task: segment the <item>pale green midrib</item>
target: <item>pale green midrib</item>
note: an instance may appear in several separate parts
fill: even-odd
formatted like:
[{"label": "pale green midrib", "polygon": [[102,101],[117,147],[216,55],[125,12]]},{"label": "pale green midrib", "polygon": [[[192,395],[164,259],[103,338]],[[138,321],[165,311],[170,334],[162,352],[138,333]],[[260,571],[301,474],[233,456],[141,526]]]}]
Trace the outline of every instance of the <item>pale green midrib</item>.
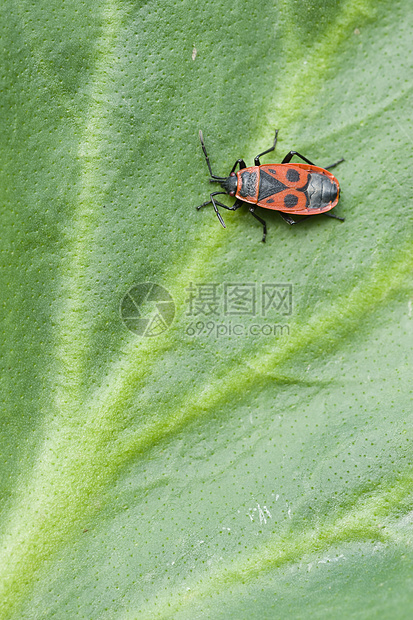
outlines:
[{"label": "pale green midrib", "polygon": [[[277,127],[287,127],[296,119],[297,111],[297,101],[304,103],[311,98],[312,93],[317,91],[320,86],[320,59],[323,59],[323,66],[324,70],[334,65],[339,47],[348,40],[352,32],[351,28],[362,20],[371,19],[375,10],[373,0],[348,0],[342,3],[342,10],[337,14],[335,22],[329,25],[318,38],[315,31],[312,43],[311,50],[303,50],[294,25],[294,13],[291,7],[294,3],[297,7],[295,0],[284,0],[285,11],[290,18],[283,30],[285,40],[286,62],[290,79],[277,82],[276,99],[272,107],[277,113]],[[295,105],[290,107],[287,103],[290,99],[293,92]]]},{"label": "pale green midrib", "polygon": [[102,157],[107,146],[104,136],[105,130],[109,128],[108,112],[114,105],[110,103],[112,89],[106,66],[115,67],[119,59],[116,53],[118,35],[121,28],[121,19],[122,13],[117,3],[110,0],[104,4],[102,16],[102,31],[95,50],[96,57],[95,66],[87,93],[89,105],[86,111],[85,130],[79,144],[78,155],[81,170],[76,201],[73,206],[73,222],[67,233],[67,254],[61,265],[61,298],[65,300],[65,304],[58,319],[58,328],[56,340],[56,356],[61,368],[61,381],[56,399],[57,408],[75,409],[80,405],[84,390],[83,384],[90,345],[90,332],[87,323],[82,320],[89,307],[93,307],[93,302],[88,293],[88,286],[93,276],[89,263],[91,250],[94,246],[94,233],[98,224],[104,197],[101,188],[103,184],[100,174]]},{"label": "pale green midrib", "polygon": [[[181,400],[176,406],[176,415],[143,426],[139,435],[130,440],[117,454],[118,466],[129,455],[147,450],[165,437],[179,430],[185,425],[234,398],[239,395],[239,386],[243,385],[243,392],[262,381],[269,382],[285,381],[286,377],[278,373],[277,368],[292,357],[316,343],[325,352],[333,349],[342,338],[342,333],[356,330],[360,324],[386,300],[405,286],[406,279],[413,273],[413,254],[408,246],[400,248],[391,261],[388,256],[383,264],[377,265],[376,270],[358,286],[342,296],[345,303],[336,302],[323,309],[316,315],[311,316],[306,324],[296,328],[282,344],[275,348],[270,344],[260,357],[254,361],[241,359],[236,366],[226,372],[222,378],[216,379],[212,387],[208,382],[202,385],[194,392],[184,394]],[[125,400],[136,391],[136,380],[142,381],[142,365],[129,367],[122,381],[117,380],[115,392],[109,387],[106,394],[102,394],[99,415],[100,423],[111,419],[113,412],[118,410],[125,404]],[[143,373],[152,365],[145,362]],[[179,338],[179,331],[175,336]],[[172,347],[173,342],[168,339]]]},{"label": "pale green midrib", "polygon": [[[77,200],[73,206],[73,223],[66,235],[68,251],[60,270],[62,275],[61,298],[67,300],[56,322],[58,326],[55,347],[57,375],[61,376],[49,419],[54,419],[54,412],[59,412],[62,418],[80,413],[83,391],[82,381],[84,377],[89,343],[89,333],[82,321],[82,312],[88,305],[86,286],[91,275],[88,260],[93,243],[95,227],[100,210],[95,207],[102,202],[101,184],[99,176],[101,151],[104,146],[103,129],[108,126],[104,107],[109,105],[111,90],[105,91],[102,85],[110,86],[106,66],[116,66],[120,56],[115,53],[121,25],[122,10],[116,2],[108,0],[103,7],[102,20],[102,33],[96,45],[96,61],[88,92],[90,104],[86,116],[85,131],[79,146],[79,158],[82,162]],[[18,605],[25,594],[23,585],[42,563],[53,551],[53,544],[64,539],[65,526],[47,541],[49,536],[43,528],[45,519],[53,521],[53,514],[44,517],[42,510],[37,511],[38,502],[27,503],[24,499],[25,492],[31,487],[31,483],[22,483],[22,492],[14,511],[9,511],[9,531],[0,555],[0,610],[8,617],[9,612]],[[49,453],[44,460],[39,453],[38,466],[31,482],[38,483],[34,488],[42,488],[42,477],[49,484],[50,494],[43,505],[47,513],[47,503],[54,505],[55,510],[61,510],[63,501],[68,506],[66,523],[70,523],[77,511],[69,510],[72,505],[80,505],[76,481],[60,487],[60,503],[54,494],[53,483],[68,472],[65,468],[51,469],[47,478],[47,469],[51,466]],[[31,527],[20,532],[18,527],[31,512],[32,516]],[[16,559],[16,551],[22,562],[21,566]],[[72,462],[74,473],[80,469]],[[44,542],[36,544],[38,536]],[[43,450],[47,450],[47,438]],[[39,546],[44,551],[39,553]],[[16,580],[20,588],[16,587]]]}]

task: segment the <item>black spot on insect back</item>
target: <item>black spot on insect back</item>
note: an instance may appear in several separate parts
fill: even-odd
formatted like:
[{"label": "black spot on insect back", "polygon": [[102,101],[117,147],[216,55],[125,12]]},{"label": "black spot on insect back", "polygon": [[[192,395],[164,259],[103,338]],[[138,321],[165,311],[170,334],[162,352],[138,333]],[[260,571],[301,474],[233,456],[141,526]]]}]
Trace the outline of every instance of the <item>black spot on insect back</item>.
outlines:
[{"label": "black spot on insect back", "polygon": [[296,195],[292,194],[287,194],[284,199],[284,204],[286,208],[292,208],[296,206],[298,202],[298,198]]},{"label": "black spot on insect back", "polygon": [[287,170],[286,176],[287,180],[291,182],[296,182],[299,180],[300,176],[299,172],[296,170],[292,168],[291,168]]}]

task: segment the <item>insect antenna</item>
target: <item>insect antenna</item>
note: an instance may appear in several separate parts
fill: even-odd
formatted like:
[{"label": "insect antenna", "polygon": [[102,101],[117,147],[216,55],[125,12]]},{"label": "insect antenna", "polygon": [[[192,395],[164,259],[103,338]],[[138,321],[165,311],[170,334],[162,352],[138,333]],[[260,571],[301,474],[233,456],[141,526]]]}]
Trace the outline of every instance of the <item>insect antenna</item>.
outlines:
[{"label": "insect antenna", "polygon": [[205,157],[209,172],[211,177],[210,182],[220,182],[224,180],[225,180],[225,178],[214,175],[212,172],[210,161],[208,156],[204,142],[202,131],[201,129],[199,132],[199,136],[203,152]]}]

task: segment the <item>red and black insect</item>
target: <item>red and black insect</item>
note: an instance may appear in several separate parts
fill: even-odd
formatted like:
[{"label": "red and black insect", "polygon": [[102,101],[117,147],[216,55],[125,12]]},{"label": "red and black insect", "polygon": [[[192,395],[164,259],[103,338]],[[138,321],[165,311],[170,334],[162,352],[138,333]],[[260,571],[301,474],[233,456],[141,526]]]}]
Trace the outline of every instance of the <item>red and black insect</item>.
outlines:
[{"label": "red and black insect", "polygon": [[[276,130],[273,146],[255,157],[253,167],[247,167],[243,159],[238,159],[232,168],[228,177],[220,177],[213,174],[201,131],[199,135],[212,183],[218,183],[226,190],[210,193],[210,199],[197,207],[199,209],[211,203],[222,226],[226,228],[217,206],[230,210],[236,210],[246,203],[250,212],[263,226],[263,242],[265,242],[267,231],[266,222],[255,213],[256,206],[278,211],[284,220],[291,225],[318,214],[324,214],[344,222],[344,218],[328,212],[337,205],[339,197],[339,182],[328,170],[341,163],[342,159],[324,168],[318,167],[297,151],[290,151],[284,158],[281,164],[260,165],[260,157],[274,150],[277,142],[278,130]],[[237,198],[231,208],[215,199],[219,194],[228,194]],[[289,163],[295,154],[306,163]],[[291,215],[306,216],[298,220],[293,219]],[[240,169],[235,173],[237,165]]]}]

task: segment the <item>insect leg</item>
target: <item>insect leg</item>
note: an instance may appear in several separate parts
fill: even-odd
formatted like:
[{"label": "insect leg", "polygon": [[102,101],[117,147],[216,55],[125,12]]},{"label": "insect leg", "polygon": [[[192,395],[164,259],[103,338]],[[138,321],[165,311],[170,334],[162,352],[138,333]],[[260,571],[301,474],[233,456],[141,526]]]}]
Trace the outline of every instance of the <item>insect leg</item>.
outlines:
[{"label": "insect leg", "polygon": [[250,207],[249,208],[249,212],[262,224],[263,228],[263,235],[262,242],[264,242],[266,241],[267,229],[266,222],[261,218],[254,212],[255,208],[256,207],[252,206]]},{"label": "insect leg", "polygon": [[[284,220],[286,222],[290,225],[297,224],[299,220],[295,220],[290,216],[289,215],[279,211],[279,214]],[[307,216],[305,217],[310,217],[311,216]],[[303,218],[305,219],[307,218]]]},{"label": "insect leg", "polygon": [[235,163],[230,172],[230,175],[234,172],[237,165],[239,164],[239,168],[240,170],[245,168],[247,167],[244,160],[242,159],[238,159]]},{"label": "insect leg", "polygon": [[275,136],[273,146],[261,153],[255,157],[254,162],[255,166],[259,166],[260,164],[260,157],[266,154],[275,150],[276,145],[277,141],[277,138],[279,130],[276,130],[275,132]]},{"label": "insect leg", "polygon": [[210,200],[203,203],[197,207],[196,206],[197,210],[212,203],[215,212],[221,224],[224,228],[226,228],[225,224],[218,210],[217,205],[227,208],[226,206],[219,202],[214,199],[214,196],[221,194],[227,195],[226,194],[226,192],[215,192],[210,194]]},{"label": "insect leg", "polygon": [[325,215],[332,218],[337,219],[343,222],[345,221],[345,218],[340,217],[335,214],[329,213],[325,213]]},{"label": "insect leg", "polygon": [[326,168],[324,169],[329,170],[335,167],[344,161],[344,158],[341,158],[341,159],[335,162],[334,163],[324,167]]},{"label": "insect leg", "polygon": [[201,209],[203,207],[208,205],[212,203],[212,200],[207,200],[209,201],[206,201],[200,205],[196,207],[197,210]]},{"label": "insect leg", "polygon": [[338,216],[334,214],[329,213],[309,215],[304,216],[299,220],[294,220],[292,217],[285,213],[281,212],[279,212],[280,216],[290,225],[302,223],[303,221],[313,217],[317,217],[319,215],[325,215],[332,218],[337,219],[341,221],[345,221],[345,219]]},{"label": "insect leg", "polygon": [[298,156],[300,158],[307,163],[311,165],[314,165],[313,162],[312,162],[302,155],[296,151],[290,151],[284,158],[281,163],[283,164],[288,163],[289,163],[294,155]]},{"label": "insect leg", "polygon": [[218,205],[228,210],[232,210],[234,211],[241,207],[244,203],[240,199],[236,199],[235,204],[234,202],[233,206],[228,206],[224,204],[217,201],[216,202]]},{"label": "insect leg", "polygon": [[210,200],[206,201],[200,205],[196,207],[197,210],[212,203],[213,204],[214,202],[218,204],[222,204],[215,201],[214,200],[213,202],[212,197],[219,194],[225,194],[226,196],[226,192],[215,192],[211,194],[210,195]]},{"label": "insect leg", "polygon": [[[216,200],[214,201],[213,202],[212,198],[208,201],[207,201],[196,207],[197,210],[214,202],[217,205],[228,210],[232,210],[234,211],[241,207],[244,203],[244,202],[239,199],[236,199],[235,204],[234,202],[233,206],[228,206]],[[219,194],[223,194],[227,195],[226,192],[217,192],[213,194],[211,194],[211,197],[216,195]]]},{"label": "insect leg", "polygon": [[217,203],[214,198],[215,195],[222,194],[226,194],[226,192],[215,192],[210,195],[214,210],[221,224],[225,229],[226,227],[221,215],[220,214],[217,207]]}]

